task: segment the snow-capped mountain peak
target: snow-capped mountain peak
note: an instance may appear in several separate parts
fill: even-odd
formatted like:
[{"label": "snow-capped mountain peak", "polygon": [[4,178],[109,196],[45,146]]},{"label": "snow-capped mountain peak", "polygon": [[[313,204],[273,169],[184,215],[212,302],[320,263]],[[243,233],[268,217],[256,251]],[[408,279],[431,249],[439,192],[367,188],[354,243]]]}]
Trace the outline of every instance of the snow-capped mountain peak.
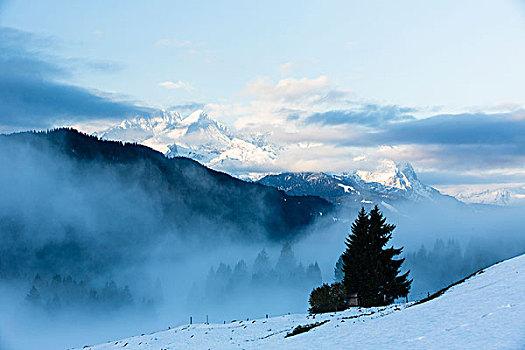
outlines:
[{"label": "snow-capped mountain peak", "polygon": [[463,188],[451,189],[445,190],[462,202],[474,204],[485,204],[503,206],[523,206],[525,203],[525,189],[522,185],[517,186],[512,184],[509,184],[504,187],[497,187],[483,188],[479,186],[473,186],[473,188]]},{"label": "snow-capped mountain peak", "polygon": [[176,111],[158,110],[146,117],[135,117],[130,119],[124,120],[117,126],[95,133],[95,135],[103,139],[124,141],[142,143],[167,129],[172,125],[175,125],[181,122],[182,118],[180,114]]},{"label": "snow-capped mountain peak", "polygon": [[457,194],[457,198],[462,201],[468,203],[488,204],[499,205],[508,205],[511,201],[511,194],[509,190],[504,188],[500,189],[488,190],[483,190],[478,192],[464,193]]},{"label": "snow-capped mountain peak", "polygon": [[199,109],[194,111],[180,121],[180,124],[183,125],[189,125],[198,122],[199,119],[203,118],[207,118],[207,116],[205,112],[201,109]]},{"label": "snow-capped mountain peak", "polygon": [[119,125],[96,134],[103,139],[107,139],[141,143],[165,154],[169,157],[183,156],[191,158],[217,170],[222,170],[232,172],[232,169],[241,169],[248,174],[254,168],[260,168],[262,164],[271,164],[277,157],[277,147],[265,141],[264,135],[239,135],[231,131],[228,127],[213,119],[203,109],[197,109],[184,116],[177,112],[170,110],[157,110],[148,117],[139,117],[126,120]]},{"label": "snow-capped mountain peak", "polygon": [[196,134],[200,137],[205,137],[205,141],[216,139],[229,139],[233,138],[232,134],[228,128],[224,125],[219,122],[208,117],[208,116],[205,112],[201,111],[196,117],[197,112],[193,113],[189,116],[181,121],[181,125],[187,125],[185,136],[189,136],[192,134]]},{"label": "snow-capped mountain peak", "polygon": [[399,190],[407,194],[409,198],[413,199],[428,198],[432,198],[440,194],[439,191],[432,187],[426,185],[421,182],[411,164],[407,162],[402,162],[396,163],[390,160],[384,160],[381,166],[375,171],[364,171],[356,170],[353,175],[356,179],[372,186],[376,184],[383,186],[387,189],[395,190]]},{"label": "snow-capped mountain peak", "polygon": [[412,166],[408,162],[396,164],[390,161],[385,161],[381,168],[374,172],[368,171],[355,171],[351,173],[336,174],[316,173],[285,173],[266,176],[259,180],[263,184],[279,188],[289,194],[300,195],[316,195],[335,203],[342,203],[349,204],[353,202],[360,206],[364,203],[382,203],[385,207],[390,202],[401,200],[419,201],[443,198],[437,190],[420,182]]},{"label": "snow-capped mountain peak", "polygon": [[[121,124],[97,134],[104,139],[138,142],[162,152],[168,157],[182,156],[194,159],[213,169],[225,171],[235,176],[244,178],[248,176],[252,179],[271,168],[278,158],[281,148],[266,141],[268,135],[261,134],[253,135],[242,135],[232,131],[228,127],[213,119],[203,109],[196,109],[184,115],[172,110],[159,110],[146,117],[138,117],[123,121]],[[283,189],[288,192],[296,194],[314,194],[338,202],[345,198],[351,197],[359,202],[363,201],[391,199],[400,199],[417,200],[434,198],[438,191],[420,182],[412,166],[408,162],[396,163],[385,160],[377,171],[366,171],[358,170],[351,173],[332,175],[324,173],[289,173],[286,179],[277,175],[261,179],[263,183]]]},{"label": "snow-capped mountain peak", "polygon": [[385,160],[380,168],[376,171],[365,171],[357,170],[355,173],[360,179],[367,183],[378,183],[386,186],[400,189],[405,191],[412,189],[415,184],[420,182],[419,181],[416,174],[411,164],[407,162],[395,163],[390,160]]}]

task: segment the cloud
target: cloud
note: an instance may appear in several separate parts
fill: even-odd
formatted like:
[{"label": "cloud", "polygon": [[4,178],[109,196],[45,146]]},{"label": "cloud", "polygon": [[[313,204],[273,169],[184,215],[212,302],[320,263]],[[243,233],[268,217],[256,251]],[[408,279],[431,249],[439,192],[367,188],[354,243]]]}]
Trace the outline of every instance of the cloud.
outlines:
[{"label": "cloud", "polygon": [[525,120],[515,117],[514,113],[502,114],[493,114],[471,113],[473,114],[438,115],[422,119],[417,119],[396,123],[388,123],[369,125],[365,128],[342,125],[348,132],[349,137],[323,141],[335,144],[339,147],[360,148],[367,148],[368,159],[376,159],[387,158],[397,160],[409,160],[416,163],[424,168],[443,169],[450,169],[456,171],[498,169],[521,167],[525,164]]},{"label": "cloud", "polygon": [[317,96],[330,86],[328,77],[324,76],[320,76],[314,79],[303,78],[299,79],[293,78],[287,78],[279,80],[275,85],[268,77],[258,78],[247,84],[244,90],[245,94],[254,96],[258,99],[276,101],[291,101],[306,100]]},{"label": "cloud", "polygon": [[292,62],[286,62],[282,64],[281,64],[279,68],[280,71],[282,75],[286,76],[290,74],[292,72],[293,66]]},{"label": "cloud", "polygon": [[386,123],[414,120],[414,116],[407,114],[415,111],[413,109],[396,106],[383,106],[372,104],[365,105],[357,105],[354,110],[337,110],[312,114],[305,119],[306,124],[316,123],[324,125],[358,124],[364,125],[377,126]]},{"label": "cloud", "polygon": [[[222,109],[222,115],[239,115],[234,124],[239,130],[268,133],[269,140],[284,148],[274,166],[284,170],[307,171],[317,170],[333,172],[351,171],[357,168],[371,170],[384,159],[399,161],[407,160],[415,163],[417,169],[425,172],[429,178],[435,180],[436,176],[429,175],[445,169],[455,174],[464,173],[463,180],[472,177],[472,181],[480,181],[473,175],[477,171],[484,173],[492,169],[525,169],[525,114],[523,110],[501,113],[472,112],[457,114],[443,114],[427,109],[421,111],[410,107],[363,102],[356,99],[350,93],[336,89],[327,77],[323,76],[313,79],[285,78],[275,83],[268,78],[259,78],[249,83],[243,91],[244,96],[252,97],[246,104],[232,104],[230,109]],[[460,177],[448,177],[452,180]]]},{"label": "cloud", "polygon": [[189,83],[181,80],[176,81],[178,82],[169,81],[165,81],[158,84],[160,86],[169,89],[184,89],[188,91],[189,91],[193,90],[193,86]]},{"label": "cloud", "polygon": [[465,113],[453,115],[439,115],[406,123],[394,124],[370,137],[370,142],[380,142],[390,144],[442,144],[465,145],[513,145],[525,147],[525,120],[516,117],[512,114],[484,114],[480,113],[472,114]]},{"label": "cloud", "polygon": [[455,171],[479,171],[493,169],[499,169],[521,167],[525,164],[525,155],[518,145],[455,145],[433,144],[400,144],[391,146],[381,145],[367,147],[369,148],[368,154],[369,158],[381,159],[382,158],[392,159],[397,161],[404,160],[408,160],[417,164],[421,167],[427,169],[435,169]]},{"label": "cloud", "polygon": [[202,103],[196,102],[189,102],[187,103],[178,105],[174,105],[169,107],[169,110],[177,111],[183,113],[189,112],[190,113],[196,110],[200,109],[204,109],[206,105]]},{"label": "cloud", "polygon": [[[413,162],[418,172],[422,171],[432,184],[444,172],[452,174],[443,178],[442,183],[453,181],[476,182],[483,181],[476,173],[492,182],[498,175],[489,175],[489,171],[514,169],[525,173],[525,112],[512,105],[509,112],[500,112],[505,109],[500,106],[497,112],[473,112],[453,114],[444,114],[433,108],[418,109],[396,105],[388,105],[358,100],[351,92],[340,90],[325,75],[314,78],[284,78],[275,82],[267,77],[261,77],[247,83],[240,96],[246,100],[208,104],[203,107],[211,117],[221,120],[228,120],[241,132],[264,134],[268,141],[280,147],[279,158],[271,164],[264,164],[267,171],[320,171],[335,172],[352,171],[356,169],[372,170],[384,159]],[[515,176],[501,175],[502,181],[510,180],[519,182]]]},{"label": "cloud", "polygon": [[44,55],[42,46],[46,46],[50,38],[40,38],[30,33],[0,26],[0,125],[3,129],[16,128],[46,128],[54,126],[58,121],[68,123],[101,118],[118,120],[130,115],[146,113],[147,109],[137,107],[131,103],[118,101],[114,97],[80,87],[58,82],[58,78],[67,78],[70,74],[67,68],[51,61],[55,58]]},{"label": "cloud", "polygon": [[187,48],[191,46],[192,45],[191,41],[187,40],[181,40],[164,38],[163,39],[159,39],[154,45],[158,48],[166,48],[170,47],[181,48]]},{"label": "cloud", "polygon": [[[206,104],[205,108],[213,118],[223,120],[229,118],[238,131],[264,134],[268,141],[280,147],[279,158],[270,164],[265,164],[260,168],[269,171],[305,171],[350,172],[356,169],[372,170],[385,159],[412,162],[424,181],[430,184],[456,184],[504,182],[510,181],[517,183],[524,182],[519,178],[525,171],[525,112],[512,105],[507,111],[501,106],[495,111],[444,114],[438,109],[429,107],[422,110],[404,106],[382,104],[359,100],[351,92],[340,90],[325,75],[315,78],[285,78],[275,82],[267,77],[260,77],[248,83],[240,95],[244,100],[228,103]],[[512,169],[514,175],[507,174]]]},{"label": "cloud", "polygon": [[273,132],[275,128],[282,130],[294,130],[298,121],[305,115],[326,110],[327,105],[338,105],[345,102],[349,96],[349,92],[336,89],[326,76],[322,75],[316,78],[285,78],[275,82],[268,77],[259,77],[249,82],[242,91],[240,96],[248,99],[249,103],[236,103],[231,106],[230,115],[237,115],[239,119],[235,120],[235,126],[240,129],[268,132]]},{"label": "cloud", "polygon": [[342,106],[347,105],[352,92],[337,89],[326,76],[320,76],[316,78],[286,78],[276,81],[268,77],[259,77],[247,83],[240,93],[236,96],[237,100],[233,102],[219,102],[206,104],[206,110],[213,118],[225,120],[228,124],[232,124],[238,129],[246,132],[251,131],[258,133],[280,133],[297,130],[299,123],[304,117],[313,113],[326,111],[328,106]]},{"label": "cloud", "polygon": [[481,188],[487,188],[491,184],[495,184],[499,187],[504,183],[512,184],[515,183],[522,183],[525,176],[525,169],[518,169],[514,172],[510,173],[506,170],[503,169],[496,172],[488,170],[465,171],[461,171],[442,169],[431,169],[424,172],[420,172],[418,175],[422,181],[426,181],[435,185],[461,184],[480,185]]},{"label": "cloud", "polygon": [[122,66],[117,63],[110,61],[90,61],[85,65],[87,69],[93,70],[93,71],[106,73],[109,72],[116,72],[122,70]]},{"label": "cloud", "polygon": [[[338,113],[334,116],[322,114],[323,118],[317,117],[318,123],[304,123],[304,130],[308,130],[311,125],[317,126],[319,132],[307,136],[311,141],[314,137],[317,141],[343,149],[347,149],[349,155],[359,150],[365,155],[369,165],[381,159],[408,160],[415,163],[420,169],[433,172],[445,170],[455,172],[485,172],[492,169],[512,169],[516,168],[524,170],[525,158],[525,120],[521,119],[522,110],[511,113],[490,114],[474,113],[436,115],[422,119],[410,119],[398,121],[398,117],[383,119],[363,120],[359,118],[352,119],[353,113]],[[304,119],[311,121],[309,116]],[[473,173],[468,176],[475,177]]]}]

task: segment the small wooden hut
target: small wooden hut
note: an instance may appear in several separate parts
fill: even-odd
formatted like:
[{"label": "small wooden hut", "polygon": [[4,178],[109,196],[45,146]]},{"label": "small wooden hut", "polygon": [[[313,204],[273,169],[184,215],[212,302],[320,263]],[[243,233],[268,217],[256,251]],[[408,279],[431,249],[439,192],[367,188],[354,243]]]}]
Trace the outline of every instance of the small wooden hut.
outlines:
[{"label": "small wooden hut", "polygon": [[357,293],[350,293],[352,294],[348,295],[348,299],[347,300],[348,306],[359,306],[359,298]]}]

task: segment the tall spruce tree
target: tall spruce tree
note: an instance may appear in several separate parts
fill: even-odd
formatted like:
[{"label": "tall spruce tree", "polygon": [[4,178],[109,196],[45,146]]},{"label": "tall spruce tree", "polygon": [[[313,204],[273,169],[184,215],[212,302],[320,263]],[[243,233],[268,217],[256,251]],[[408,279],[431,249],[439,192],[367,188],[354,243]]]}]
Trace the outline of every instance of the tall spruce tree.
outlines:
[{"label": "tall spruce tree", "polygon": [[388,224],[376,205],[368,214],[363,207],[351,228],[351,232],[346,241],[346,249],[342,256],[344,277],[343,283],[348,296],[357,292],[361,306],[376,306],[389,304],[397,298],[407,296],[412,280],[408,280],[409,271],[404,274],[400,274],[400,267],[405,259],[393,259],[401,253],[403,248],[384,248],[392,236],[395,225]]}]

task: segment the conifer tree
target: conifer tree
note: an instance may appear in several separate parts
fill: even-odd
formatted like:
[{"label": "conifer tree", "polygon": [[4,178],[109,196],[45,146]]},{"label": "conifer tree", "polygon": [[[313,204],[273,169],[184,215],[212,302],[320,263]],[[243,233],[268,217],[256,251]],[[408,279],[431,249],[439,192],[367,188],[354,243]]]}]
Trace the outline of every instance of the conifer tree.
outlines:
[{"label": "conifer tree", "polygon": [[271,265],[269,257],[265,249],[263,249],[258,255],[255,260],[253,267],[253,271],[254,275],[259,275],[264,276],[270,273],[271,269]]},{"label": "conifer tree", "polygon": [[313,263],[315,264],[310,264],[307,269],[306,272],[306,276],[308,280],[311,284],[315,286],[321,284],[322,280],[322,278],[321,271],[317,262]]},{"label": "conifer tree", "polygon": [[343,270],[344,274],[343,283],[348,296],[357,292],[361,306],[374,306],[390,304],[394,299],[408,295],[412,281],[407,279],[409,272],[400,275],[400,267],[405,259],[394,259],[401,253],[403,248],[385,247],[392,236],[395,225],[387,224],[377,205],[368,214],[363,207],[351,228],[351,232],[346,241],[347,248],[343,255]]},{"label": "conifer tree", "polygon": [[239,288],[243,286],[248,279],[248,268],[246,263],[244,260],[240,260],[235,266],[233,270],[232,277],[232,287],[235,288]]},{"label": "conifer tree", "polygon": [[248,273],[248,268],[246,263],[242,258],[235,266],[233,270],[233,277],[235,281],[235,283],[239,283],[243,282],[246,277]]},{"label": "conifer tree", "polygon": [[223,295],[227,292],[229,288],[231,283],[232,271],[231,266],[221,262],[218,267],[216,272],[215,287],[218,293]]},{"label": "conifer tree", "polygon": [[284,243],[280,253],[280,255],[276,265],[275,270],[280,277],[286,279],[290,278],[294,275],[294,271],[296,271],[297,266],[297,262],[290,243],[286,242],[288,243]]},{"label": "conifer tree", "polygon": [[344,277],[343,267],[343,263],[342,254],[337,261],[335,266],[334,269],[334,281],[337,282],[342,282],[342,281]]},{"label": "conifer tree", "polygon": [[28,294],[27,294],[25,299],[29,302],[35,304],[39,304],[41,301],[41,297],[40,293],[37,288],[33,285],[31,289]]}]

